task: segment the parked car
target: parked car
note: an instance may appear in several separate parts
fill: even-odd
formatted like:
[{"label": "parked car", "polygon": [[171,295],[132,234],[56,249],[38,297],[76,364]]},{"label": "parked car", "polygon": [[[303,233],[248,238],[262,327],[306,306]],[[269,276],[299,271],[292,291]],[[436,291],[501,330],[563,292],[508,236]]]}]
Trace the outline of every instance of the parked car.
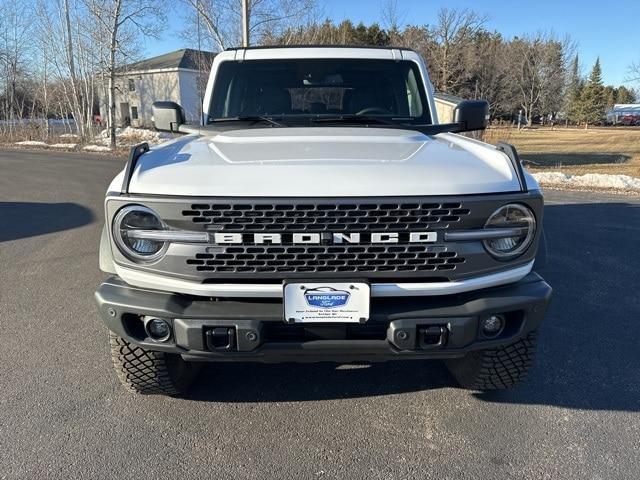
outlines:
[{"label": "parked car", "polygon": [[532,363],[538,331],[551,295],[551,287],[533,270],[542,235],[543,195],[533,177],[524,171],[514,148],[506,143],[493,146],[457,134],[486,128],[489,107],[484,101],[462,101],[455,107],[451,123],[440,123],[426,66],[418,54],[405,48],[266,48],[230,49],[215,57],[204,101],[205,125],[186,127],[182,107],[167,101],[154,104],[155,128],[185,134],[153,149],[144,144],[135,147],[124,169],[107,189],[99,266],[109,276],[95,292],[100,314],[110,333],[112,358],[122,384],[136,393],[184,394],[203,362],[361,362],[409,360],[443,359],[461,386],[479,390],[509,388],[522,380]]}]

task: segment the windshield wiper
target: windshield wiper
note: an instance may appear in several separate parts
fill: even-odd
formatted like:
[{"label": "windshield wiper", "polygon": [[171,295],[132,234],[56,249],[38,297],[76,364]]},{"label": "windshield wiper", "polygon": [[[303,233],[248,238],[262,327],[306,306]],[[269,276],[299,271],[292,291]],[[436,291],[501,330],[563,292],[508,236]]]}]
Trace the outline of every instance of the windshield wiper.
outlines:
[{"label": "windshield wiper", "polygon": [[254,122],[266,122],[274,126],[279,127],[285,127],[286,125],[277,121],[270,117],[257,115],[250,116],[241,116],[231,117],[213,118],[209,117],[209,122],[214,123],[237,122],[241,121]]}]

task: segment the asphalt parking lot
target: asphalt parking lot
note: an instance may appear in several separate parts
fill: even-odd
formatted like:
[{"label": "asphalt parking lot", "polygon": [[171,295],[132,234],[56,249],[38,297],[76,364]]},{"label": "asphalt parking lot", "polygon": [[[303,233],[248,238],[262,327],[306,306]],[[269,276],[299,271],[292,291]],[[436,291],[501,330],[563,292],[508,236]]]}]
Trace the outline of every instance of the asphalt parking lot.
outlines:
[{"label": "asphalt parking lot", "polygon": [[537,360],[526,384],[513,391],[483,394],[459,390],[441,363],[402,362],[353,367],[329,365],[208,365],[189,399],[131,396],[118,385],[110,363],[106,332],[94,308],[93,291],[103,277],[97,266],[103,191],[124,162],[106,157],[44,152],[0,151],[0,466],[0,479],[75,478],[323,478],[376,479],[515,478],[640,479],[640,295],[640,201],[627,197],[588,193],[548,192],[545,225],[549,249],[548,264],[542,273],[556,292],[542,331]]}]

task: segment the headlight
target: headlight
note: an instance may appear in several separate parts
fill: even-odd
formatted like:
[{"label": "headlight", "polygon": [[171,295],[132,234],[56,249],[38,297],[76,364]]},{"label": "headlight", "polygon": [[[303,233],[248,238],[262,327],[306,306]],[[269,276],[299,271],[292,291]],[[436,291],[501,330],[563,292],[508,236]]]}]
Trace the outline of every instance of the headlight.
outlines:
[{"label": "headlight", "polygon": [[[536,221],[533,212],[526,206],[519,204],[509,204],[503,206],[493,213],[485,225],[485,229],[491,229],[496,231],[496,238],[485,239],[483,243],[488,252],[497,259],[502,260],[507,260],[512,259],[524,253],[531,244],[534,238],[536,229]],[[513,233],[513,236],[499,236],[500,228]]]},{"label": "headlight", "polygon": [[164,230],[164,224],[154,211],[146,207],[138,205],[130,205],[119,210],[113,221],[113,236],[117,246],[126,257],[133,261],[151,262],[161,257],[165,251],[166,241],[159,239],[154,239],[153,233]]}]

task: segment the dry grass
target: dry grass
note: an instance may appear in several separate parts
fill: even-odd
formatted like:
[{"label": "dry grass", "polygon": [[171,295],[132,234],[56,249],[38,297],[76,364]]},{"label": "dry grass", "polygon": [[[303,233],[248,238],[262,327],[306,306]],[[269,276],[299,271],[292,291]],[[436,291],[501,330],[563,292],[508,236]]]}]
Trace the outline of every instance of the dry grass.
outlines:
[{"label": "dry grass", "polygon": [[615,127],[582,129],[560,127],[553,130],[549,128],[523,129],[519,131],[513,128],[491,128],[485,132],[485,142],[494,143],[502,140],[514,144],[530,171],[561,170],[566,173],[579,175],[589,173],[622,174],[640,178],[640,129],[632,127]]}]

